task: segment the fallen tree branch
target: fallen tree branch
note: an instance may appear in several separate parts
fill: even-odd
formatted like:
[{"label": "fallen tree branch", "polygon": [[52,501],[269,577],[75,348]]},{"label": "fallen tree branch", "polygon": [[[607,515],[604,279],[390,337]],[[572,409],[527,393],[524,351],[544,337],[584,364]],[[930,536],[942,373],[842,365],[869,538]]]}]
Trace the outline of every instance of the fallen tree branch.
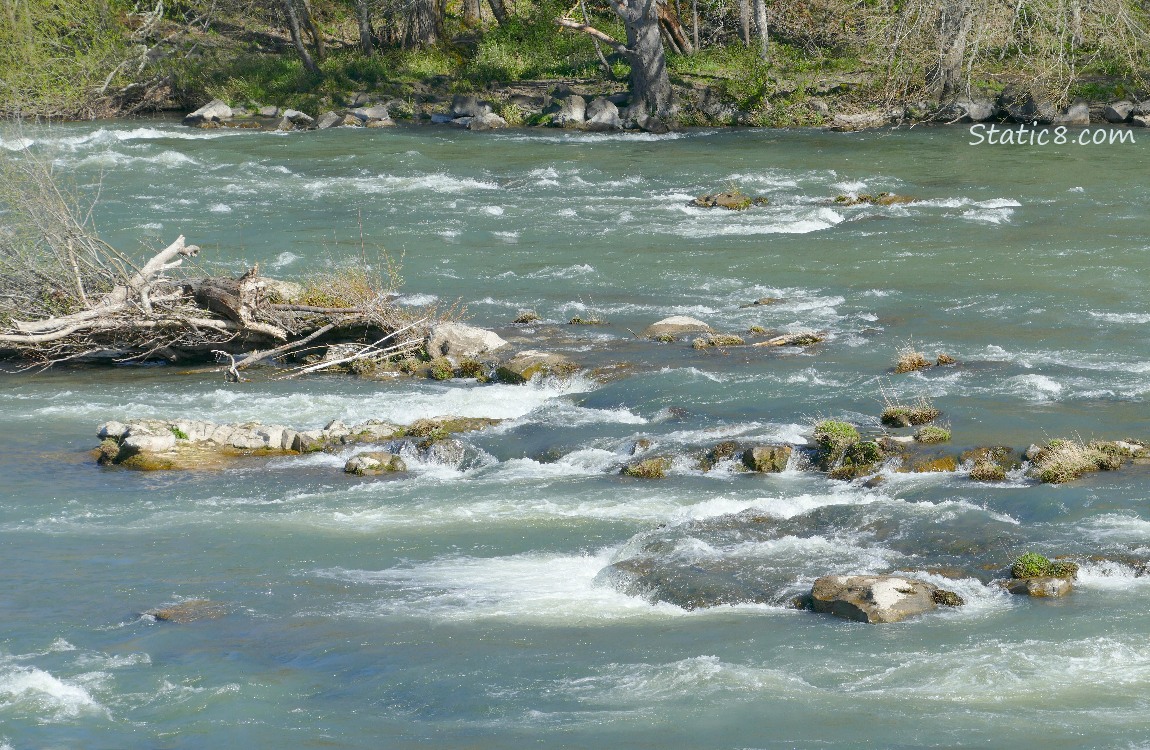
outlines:
[{"label": "fallen tree branch", "polygon": [[630,51],[625,45],[619,42],[609,35],[588,24],[561,17],[556,19],[556,24],[562,27],[572,29],[586,34],[608,45],[621,55],[629,55]]}]

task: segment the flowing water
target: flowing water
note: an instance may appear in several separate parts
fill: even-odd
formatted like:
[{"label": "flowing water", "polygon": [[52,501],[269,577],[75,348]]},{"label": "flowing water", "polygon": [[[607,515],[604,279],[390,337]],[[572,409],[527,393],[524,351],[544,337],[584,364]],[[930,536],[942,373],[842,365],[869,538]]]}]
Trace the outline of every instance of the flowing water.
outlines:
[{"label": "flowing water", "polygon": [[[487,748],[1144,747],[1150,746],[1150,581],[1134,563],[1150,556],[1150,474],[1138,464],[1062,486],[1039,485],[1016,471],[1004,484],[973,483],[965,472],[893,474],[874,490],[795,468],[774,476],[736,472],[729,461],[704,474],[688,456],[721,440],[803,443],[816,419],[835,415],[874,429],[884,399],[933,398],[959,445],[1027,445],[1055,437],[1150,438],[1147,274],[1150,269],[1150,154],[1145,143],[1019,147],[972,146],[961,127],[860,134],[784,131],[700,131],[661,137],[410,129],[283,134],[189,130],[165,120],[5,131],[0,146],[13,159],[26,144],[82,189],[101,188],[95,216],[105,238],[124,249],[164,246],[180,233],[201,246],[206,269],[237,274],[257,261],[266,274],[298,279],[384,249],[402,264],[406,305],[462,303],[473,324],[494,328],[519,347],[559,350],[588,365],[630,362],[627,377],[511,385],[329,377],[226,385],[218,374],[164,367],[65,370],[0,378],[0,623],[0,748],[412,747]],[[88,455],[101,421],[149,416],[280,422],[300,428],[377,418],[400,422],[444,414],[503,418],[499,427],[467,436],[477,457],[461,470],[418,461],[404,477],[365,481],[341,474],[345,454],[249,461],[227,471],[147,473],[99,469]],[[786,601],[824,573],[908,571],[959,592],[969,604],[898,624],[872,627],[787,608]],[[617,585],[604,568],[652,548],[675,570],[758,579],[773,593],[766,602],[691,610]],[[928,563],[1005,563],[1024,550],[1118,560],[1085,564],[1074,593],[1060,601],[1013,598],[977,575],[922,574]],[[672,313],[699,317],[722,331],[824,329],[826,343],[805,349],[707,351],[637,340],[632,333]],[[667,479],[647,481],[618,476],[637,438],[679,455]],[[197,598],[226,604],[227,616],[177,626],[139,615],[147,609]],[[687,207],[690,197],[732,185],[771,200],[743,214]],[[946,351],[962,364],[898,377],[890,372],[896,349],[910,342],[930,355]],[[920,199],[909,206],[834,206],[835,195],[887,191]],[[537,310],[544,324],[516,330],[508,323],[523,309]],[[607,318],[607,326],[564,326],[574,316]],[[742,308],[762,296],[778,304]]]}]

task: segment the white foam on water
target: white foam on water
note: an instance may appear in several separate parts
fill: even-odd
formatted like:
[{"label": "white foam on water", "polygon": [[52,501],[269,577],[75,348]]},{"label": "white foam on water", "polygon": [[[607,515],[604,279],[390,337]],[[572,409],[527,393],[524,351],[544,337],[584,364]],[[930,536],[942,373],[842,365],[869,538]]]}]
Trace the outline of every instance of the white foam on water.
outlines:
[{"label": "white foam on water", "polygon": [[400,615],[450,621],[504,619],[548,625],[567,626],[624,620],[690,616],[685,610],[670,604],[652,604],[596,582],[597,574],[611,562],[612,548],[597,552],[579,555],[547,553],[530,553],[494,558],[457,557],[445,558],[404,568],[393,568],[379,571],[335,569],[314,571],[315,575],[359,585],[380,587],[389,595],[370,605],[348,605],[343,615],[371,617]]},{"label": "white foam on water", "polygon": [[285,251],[280,253],[270,265],[272,268],[281,269],[290,265],[301,258],[297,255],[289,251]]},{"label": "white foam on water", "polygon": [[1063,386],[1054,379],[1044,375],[1036,374],[1025,374],[1008,378],[1004,383],[1008,388],[1008,392],[1035,402],[1044,402],[1055,400],[1063,390]]},{"label": "white foam on water", "polygon": [[831,184],[831,187],[844,193],[850,193],[856,196],[861,191],[865,191],[868,183],[860,181],[842,181]]},{"label": "white foam on water", "polygon": [[1001,707],[1006,699],[1017,710],[1088,704],[1096,705],[1107,696],[1121,697],[1150,690],[1150,655],[1140,638],[1103,636],[1079,639],[976,639],[947,649],[891,653],[869,674],[853,673],[842,689],[848,693],[875,693],[894,700],[934,701],[975,706]]},{"label": "white foam on water", "polygon": [[682,207],[688,218],[663,228],[663,230],[687,238],[703,238],[733,235],[784,234],[805,234],[830,228],[842,222],[844,217],[827,206],[799,212],[792,210],[760,208],[734,219],[727,217],[716,217],[709,209]]},{"label": "white foam on water", "polygon": [[502,216],[505,211],[503,207],[497,206],[485,206],[481,208],[482,212],[492,216]]},{"label": "white foam on water", "polygon": [[814,692],[815,688],[798,676],[794,670],[744,665],[725,662],[713,655],[701,655],[666,664],[608,664],[598,668],[595,675],[564,679],[553,686],[555,691],[580,701],[627,707],[664,706],[668,703],[689,699],[694,700],[717,696],[747,700],[760,700],[765,696],[776,695],[781,697]]},{"label": "white foam on water", "polygon": [[1144,325],[1150,322],[1150,314],[1146,313],[1101,313],[1089,311],[1090,316],[1104,320],[1108,322],[1138,325]]},{"label": "white foam on water", "polygon": [[386,174],[372,177],[336,177],[315,179],[300,183],[301,187],[315,197],[346,194],[351,192],[363,194],[379,194],[425,192],[453,195],[463,192],[472,191],[499,190],[499,185],[490,181],[455,176],[443,173],[409,175],[407,176],[390,175]]},{"label": "white foam on water", "polygon": [[540,279],[554,278],[559,279],[570,279],[595,274],[596,270],[592,265],[584,263],[565,267],[551,266],[545,267],[537,271],[525,274],[525,278]]},{"label": "white foam on water", "polygon": [[1142,519],[1131,514],[1107,513],[1087,519],[1079,523],[1076,528],[1076,532],[1098,542],[1118,543],[1123,542],[1144,542],[1150,538],[1150,521]]},{"label": "white foam on water", "polygon": [[1136,588],[1150,588],[1150,577],[1145,570],[1139,570],[1131,565],[1116,561],[1089,561],[1080,564],[1075,587],[1085,589],[1110,591]]},{"label": "white foam on water", "polygon": [[210,205],[208,210],[213,213],[230,213],[233,211],[232,207],[226,204],[220,203]]},{"label": "white foam on water", "polygon": [[108,715],[107,709],[96,700],[87,689],[74,681],[64,681],[39,668],[27,666],[0,667],[0,716],[9,711],[31,714],[46,722],[64,721],[86,715],[101,714]]},{"label": "white foam on water", "polygon": [[559,477],[588,476],[600,475],[618,467],[625,457],[604,449],[588,448],[574,451],[563,456],[554,462],[542,463],[529,458],[510,459],[499,464],[486,478],[507,482],[545,480]]},{"label": "white foam on water", "polygon": [[10,139],[6,139],[0,136],[0,148],[10,151],[22,151],[32,146],[35,142],[32,138],[18,137]]},{"label": "white foam on water", "polygon": [[432,305],[439,301],[439,297],[433,294],[419,293],[413,294],[406,294],[396,300],[396,303],[405,306],[427,306]]}]

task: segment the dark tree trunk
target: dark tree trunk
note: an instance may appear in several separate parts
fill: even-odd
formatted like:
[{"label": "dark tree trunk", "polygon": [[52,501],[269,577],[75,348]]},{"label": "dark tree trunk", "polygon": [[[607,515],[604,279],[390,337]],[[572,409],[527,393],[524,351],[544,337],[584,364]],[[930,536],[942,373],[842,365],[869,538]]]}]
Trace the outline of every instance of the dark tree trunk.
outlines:
[{"label": "dark tree trunk", "polygon": [[638,118],[645,115],[661,118],[673,116],[673,97],[666,64],[656,0],[611,0],[612,8],[623,21],[626,29],[628,55],[631,67],[630,80],[632,115]]},{"label": "dark tree trunk", "polygon": [[303,42],[299,18],[295,5],[294,0],[280,0],[280,4],[287,21],[293,45],[306,70],[314,74],[319,74],[319,69]]},{"label": "dark tree trunk", "polygon": [[311,37],[316,58],[322,60],[326,54],[326,47],[324,38],[315,20],[314,12],[312,8],[310,0],[301,0],[303,12],[301,19],[308,34]]},{"label": "dark tree trunk", "polygon": [[463,16],[463,21],[466,26],[476,26],[481,22],[480,14],[481,12],[479,0],[463,0],[462,4]]},{"label": "dark tree trunk", "polygon": [[959,92],[968,37],[973,23],[971,0],[946,0],[942,7],[938,23],[939,47],[939,56],[936,66],[928,74],[928,85],[934,95],[944,102],[949,101]]},{"label": "dark tree trunk", "polygon": [[760,57],[765,63],[769,58],[769,38],[766,8],[766,0],[753,0],[754,4],[755,23],[758,31],[760,43]]},{"label": "dark tree trunk", "polygon": [[693,46],[695,50],[700,50],[699,25],[698,0],[692,0],[692,26]]},{"label": "dark tree trunk", "polygon": [[505,5],[503,0],[489,0],[489,4],[491,8],[494,17],[500,25],[504,25],[507,21],[508,17]]},{"label": "dark tree trunk", "polygon": [[371,15],[368,0],[356,0],[357,19],[361,51],[368,56],[373,55],[373,33],[371,25]]},{"label": "dark tree trunk", "polygon": [[657,5],[660,25],[672,50],[680,54],[691,54],[693,50],[691,44],[682,28],[678,14],[667,3],[661,3]]},{"label": "dark tree trunk", "polygon": [[441,17],[442,6],[438,0],[415,0],[410,6],[403,46],[410,48],[434,45],[440,39]]}]

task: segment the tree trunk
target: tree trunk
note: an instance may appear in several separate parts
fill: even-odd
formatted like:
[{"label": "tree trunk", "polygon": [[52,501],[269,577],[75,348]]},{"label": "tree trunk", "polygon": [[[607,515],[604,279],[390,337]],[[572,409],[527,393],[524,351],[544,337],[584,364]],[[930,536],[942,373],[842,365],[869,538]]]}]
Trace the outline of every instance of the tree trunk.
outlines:
[{"label": "tree trunk", "polygon": [[319,69],[303,42],[299,18],[295,6],[294,0],[280,0],[280,5],[286,17],[293,45],[305,68],[309,73],[319,74]]},{"label": "tree trunk", "polygon": [[479,25],[480,21],[480,0],[463,0],[462,4],[463,16],[463,22],[465,26],[472,27]]},{"label": "tree trunk", "polygon": [[410,8],[403,45],[409,48],[433,45],[439,41],[441,22],[441,3],[437,0],[414,0]]},{"label": "tree trunk", "polygon": [[373,53],[373,32],[371,26],[371,21],[370,8],[368,4],[368,0],[356,0],[357,19],[361,50],[364,55],[371,56]]},{"label": "tree trunk", "polygon": [[693,50],[691,44],[683,30],[677,13],[667,3],[659,3],[657,7],[660,25],[673,50],[680,54],[691,54]]},{"label": "tree trunk", "polygon": [[310,0],[301,0],[303,12],[302,17],[303,24],[312,40],[316,58],[322,60],[326,54],[326,47],[323,35],[316,22]]},{"label": "tree trunk", "polygon": [[508,17],[504,0],[489,0],[489,4],[491,8],[494,17],[500,25],[504,25],[507,21]]},{"label": "tree trunk", "polygon": [[673,115],[673,96],[667,69],[656,5],[657,0],[611,0],[612,8],[623,21],[626,29],[628,57],[631,65],[630,80],[632,115],[638,118],[644,116],[667,117]]},{"label": "tree trunk", "polygon": [[751,19],[750,0],[739,0],[740,28],[742,41],[745,46],[750,46],[751,26]]},{"label": "tree trunk", "polygon": [[693,46],[695,50],[700,50],[699,29],[699,23],[698,0],[692,0],[692,26]]},{"label": "tree trunk", "polygon": [[769,38],[767,17],[765,0],[754,0],[754,7],[755,19],[760,41],[760,57],[765,62],[769,60]]},{"label": "tree trunk", "polygon": [[939,47],[939,56],[936,66],[928,74],[928,87],[939,100],[946,103],[959,92],[962,74],[962,65],[966,50],[968,36],[973,22],[971,0],[946,0],[942,8],[938,23]]}]

